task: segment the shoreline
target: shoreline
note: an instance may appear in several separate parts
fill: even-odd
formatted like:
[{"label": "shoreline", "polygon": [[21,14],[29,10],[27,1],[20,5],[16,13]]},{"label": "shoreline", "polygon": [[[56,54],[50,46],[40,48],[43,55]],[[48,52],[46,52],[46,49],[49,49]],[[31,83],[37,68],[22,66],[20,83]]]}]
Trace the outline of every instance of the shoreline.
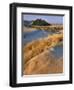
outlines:
[{"label": "shoreline", "polygon": [[54,25],[44,26],[40,26],[32,25],[31,27],[27,27],[23,26],[23,32],[31,32],[37,30],[43,30],[54,31],[58,31],[63,30],[63,25]]}]

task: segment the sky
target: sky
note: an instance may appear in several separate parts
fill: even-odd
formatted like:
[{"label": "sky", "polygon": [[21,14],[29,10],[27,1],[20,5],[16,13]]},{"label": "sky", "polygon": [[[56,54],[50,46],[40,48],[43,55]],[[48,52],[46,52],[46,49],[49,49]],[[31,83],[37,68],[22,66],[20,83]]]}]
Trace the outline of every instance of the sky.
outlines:
[{"label": "sky", "polygon": [[48,23],[59,24],[63,24],[63,16],[57,15],[37,15],[27,14],[23,14],[23,20],[28,20],[29,21],[38,19],[42,19],[47,21]]}]

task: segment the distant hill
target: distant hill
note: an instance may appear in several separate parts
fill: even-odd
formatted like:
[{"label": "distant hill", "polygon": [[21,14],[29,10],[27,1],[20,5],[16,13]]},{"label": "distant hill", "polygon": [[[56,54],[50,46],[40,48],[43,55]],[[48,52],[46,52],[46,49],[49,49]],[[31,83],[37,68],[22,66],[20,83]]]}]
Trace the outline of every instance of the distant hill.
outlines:
[{"label": "distant hill", "polygon": [[33,21],[32,25],[44,26],[50,25],[52,24],[50,24],[44,20],[40,19],[35,19],[37,20]]},{"label": "distant hill", "polygon": [[24,26],[29,27],[33,26],[31,25],[43,26],[51,25],[51,24],[44,20],[40,19],[35,19],[37,20],[31,21],[24,20]]}]

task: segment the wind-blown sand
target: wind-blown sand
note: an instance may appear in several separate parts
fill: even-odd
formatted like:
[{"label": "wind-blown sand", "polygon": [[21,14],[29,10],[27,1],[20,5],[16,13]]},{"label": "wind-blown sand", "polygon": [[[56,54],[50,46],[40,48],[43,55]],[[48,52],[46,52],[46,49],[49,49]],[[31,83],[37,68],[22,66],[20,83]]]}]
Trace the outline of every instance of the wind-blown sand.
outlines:
[{"label": "wind-blown sand", "polygon": [[28,61],[25,65],[24,69],[24,73],[25,75],[38,74],[44,74],[57,73],[62,73],[63,71],[63,67],[62,69],[63,65],[63,60],[62,56],[59,60],[55,60],[57,59],[50,53],[48,52],[50,51],[46,50],[44,52],[36,56]]},{"label": "wind-blown sand", "polygon": [[33,41],[32,42],[27,44],[27,45],[23,47],[23,74],[25,75],[40,74],[56,73],[62,73],[63,71],[63,57],[61,57],[58,59],[55,57],[54,56],[49,50],[51,48],[57,45],[59,44],[57,43],[60,43],[63,39],[63,34],[53,34],[55,35],[51,35],[45,38]]}]

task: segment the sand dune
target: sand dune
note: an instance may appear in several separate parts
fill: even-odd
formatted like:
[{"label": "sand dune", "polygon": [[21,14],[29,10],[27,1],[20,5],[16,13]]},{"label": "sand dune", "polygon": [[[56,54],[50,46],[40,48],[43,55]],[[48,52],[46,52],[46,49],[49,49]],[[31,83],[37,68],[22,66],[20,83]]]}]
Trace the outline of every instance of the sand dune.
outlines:
[{"label": "sand dune", "polygon": [[50,50],[45,50],[44,52],[36,56],[30,60],[25,64],[24,71],[23,73],[26,75],[37,74],[42,74],[55,73],[62,73],[63,71],[63,61],[62,57],[60,58],[58,59],[60,60],[56,60],[56,58],[52,55],[53,54],[48,51]]},{"label": "sand dune", "polygon": [[45,50],[55,46],[62,41],[63,37],[63,35],[61,34],[56,34],[49,36],[43,39],[36,40],[31,42],[32,43],[29,43],[25,46],[23,48],[24,56],[25,62],[26,62],[35,56],[41,53]]},{"label": "sand dune", "polygon": [[30,43],[29,43],[23,47],[23,74],[27,75],[36,74],[40,74],[55,73],[62,73],[63,71],[63,57],[58,58],[58,59],[55,57],[54,56],[50,51],[50,48],[54,47],[60,44],[63,39],[63,34],[52,34],[54,35],[49,35],[48,37],[40,39],[33,41]]}]

